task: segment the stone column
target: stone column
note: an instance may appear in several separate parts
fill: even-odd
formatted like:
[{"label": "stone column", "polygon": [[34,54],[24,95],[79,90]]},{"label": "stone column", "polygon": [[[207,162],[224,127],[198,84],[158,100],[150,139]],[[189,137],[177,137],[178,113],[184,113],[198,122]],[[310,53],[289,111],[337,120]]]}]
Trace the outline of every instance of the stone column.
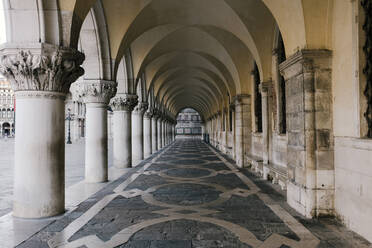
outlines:
[{"label": "stone column", "polygon": [[234,100],[235,104],[235,110],[236,140],[235,148],[236,156],[236,162],[239,168],[244,167],[244,158],[246,153],[250,147],[251,127],[251,100],[249,95],[245,95],[237,95]]},{"label": "stone column", "polygon": [[[262,128],[263,148],[263,163],[268,165],[269,161],[269,133],[270,129],[269,116],[269,99],[271,91],[272,83],[270,82],[263,82],[260,84],[260,88],[262,100]],[[267,178],[267,175],[264,175],[264,178]]]},{"label": "stone column", "polygon": [[142,160],[144,159],[144,143],[143,126],[143,122],[144,122],[143,118],[144,114],[148,107],[148,104],[144,102],[140,102],[134,109],[132,113],[132,165],[135,166]]},{"label": "stone column", "polygon": [[225,124],[223,128],[224,128],[223,132],[222,143],[222,150],[226,155],[228,151],[228,109],[226,108],[224,108],[224,111],[222,113],[222,123],[224,123]]},{"label": "stone column", "polygon": [[144,117],[144,158],[151,156],[152,152],[152,119],[153,111],[150,109],[149,111],[145,112]]},{"label": "stone column", "polygon": [[118,94],[112,99],[111,104],[112,110],[114,111],[113,120],[113,133],[113,163],[116,168],[128,168],[132,166],[132,112],[134,108],[138,103],[138,99],[137,95],[129,94],[123,94]]},{"label": "stone column", "polygon": [[113,97],[116,93],[116,82],[103,80],[86,80],[80,83],[80,94],[86,105],[86,135],[85,142],[86,140],[85,153],[85,182],[92,183],[97,183],[106,182],[108,179],[108,150],[107,141],[108,137],[107,118],[107,108],[111,97]]},{"label": "stone column", "polygon": [[158,121],[157,123],[158,116],[156,110],[154,110],[154,113],[151,120],[152,122],[152,153],[154,153],[158,151]]},{"label": "stone column", "polygon": [[84,60],[84,55],[78,51],[57,47],[53,45],[42,43],[26,52],[14,48],[6,47],[1,51],[3,55],[0,59],[0,71],[9,81],[15,93],[16,104],[17,108],[16,115],[16,132],[15,140],[13,206],[13,216],[25,218],[39,218],[53,216],[61,214],[65,211],[65,141],[65,121],[64,100],[72,82],[82,75],[84,71],[80,66]]},{"label": "stone column", "polygon": [[287,154],[288,162],[288,171],[287,200],[289,205],[305,216],[309,217],[333,214],[334,204],[334,174],[333,149],[334,143],[332,125],[332,107],[331,52],[327,50],[302,50],[293,55],[280,65],[280,70],[286,81],[286,93],[287,99],[286,104],[288,144]]},{"label": "stone column", "polygon": [[166,143],[165,139],[166,135],[165,130],[165,119],[163,119],[161,123],[162,137],[162,147],[165,147],[166,146],[165,142]]},{"label": "stone column", "polygon": [[158,145],[158,150],[162,149],[163,148],[162,141],[162,118],[160,115],[157,121],[158,121],[157,128],[158,126],[158,143],[157,141]]}]

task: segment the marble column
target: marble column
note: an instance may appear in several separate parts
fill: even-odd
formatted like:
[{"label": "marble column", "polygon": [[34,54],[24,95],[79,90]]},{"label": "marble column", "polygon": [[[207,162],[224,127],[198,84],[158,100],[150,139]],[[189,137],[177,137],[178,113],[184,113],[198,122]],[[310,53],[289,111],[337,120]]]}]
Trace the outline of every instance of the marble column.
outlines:
[{"label": "marble column", "polygon": [[249,151],[250,146],[251,142],[250,143],[251,131],[251,99],[249,95],[245,95],[237,95],[234,100],[235,106],[235,110],[236,140],[235,148],[236,156],[236,160],[237,166],[241,168],[244,167],[244,161],[245,153]]},{"label": "marble column", "polygon": [[113,163],[116,168],[128,168],[132,166],[132,112],[134,108],[138,103],[138,99],[137,95],[120,93],[116,95],[111,102],[111,107],[114,113],[113,118]]},{"label": "marble column", "polygon": [[157,113],[154,109],[154,113],[151,120],[152,122],[152,153],[154,153],[158,151],[158,124],[157,120],[158,118]]},{"label": "marble column", "polygon": [[144,158],[148,158],[152,153],[152,120],[153,112],[150,108],[150,110],[146,111],[144,115]]},{"label": "marble column", "polygon": [[161,126],[162,130],[162,147],[165,147],[166,145],[166,139],[165,124],[165,119],[163,119],[162,122]]},{"label": "marble column", "polygon": [[15,92],[15,96],[17,109],[16,114],[16,127],[17,133],[15,137],[13,204],[13,216],[25,218],[37,218],[48,217],[62,214],[65,210],[65,134],[65,107],[64,100],[72,82],[82,75],[84,71],[80,66],[84,60],[84,55],[76,50],[62,48],[43,43],[41,47],[19,52],[13,48],[3,48],[0,60],[0,73],[7,78]]},{"label": "marble column", "polygon": [[160,115],[158,119],[157,122],[158,120],[158,126],[157,124],[158,130],[158,148],[159,150],[163,148],[162,139],[162,118]]},{"label": "marble column", "polygon": [[140,102],[134,109],[132,113],[132,165],[135,166],[139,163],[144,159],[144,139],[143,126],[144,122],[143,118],[144,114],[148,107],[148,104],[144,102]]},{"label": "marble column", "polygon": [[86,80],[82,82],[79,82],[80,86],[80,94],[86,105],[86,136],[85,140],[86,144],[85,149],[85,182],[92,183],[97,183],[106,182],[108,179],[108,150],[107,141],[108,137],[107,118],[107,108],[111,97],[113,97],[116,93],[116,82],[103,80]]}]

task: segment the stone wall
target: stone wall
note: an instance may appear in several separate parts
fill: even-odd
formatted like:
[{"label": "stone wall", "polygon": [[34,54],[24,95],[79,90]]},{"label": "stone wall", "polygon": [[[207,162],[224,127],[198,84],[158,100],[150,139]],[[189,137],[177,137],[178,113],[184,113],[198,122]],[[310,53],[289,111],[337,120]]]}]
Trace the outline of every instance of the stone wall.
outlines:
[{"label": "stone wall", "polygon": [[308,217],[323,215],[333,214],[334,204],[334,179],[332,113],[331,68],[331,52],[324,50],[304,50],[297,53],[280,65],[280,69],[286,79],[287,113],[288,150],[288,173],[289,179],[287,193],[287,200],[290,205],[302,214]]},{"label": "stone wall", "polygon": [[367,139],[362,139],[342,137],[337,137],[335,140],[335,208],[336,214],[346,225],[346,226],[360,234],[370,241],[372,241],[372,234],[370,226],[372,222],[372,204],[371,206],[372,198],[372,141]]}]

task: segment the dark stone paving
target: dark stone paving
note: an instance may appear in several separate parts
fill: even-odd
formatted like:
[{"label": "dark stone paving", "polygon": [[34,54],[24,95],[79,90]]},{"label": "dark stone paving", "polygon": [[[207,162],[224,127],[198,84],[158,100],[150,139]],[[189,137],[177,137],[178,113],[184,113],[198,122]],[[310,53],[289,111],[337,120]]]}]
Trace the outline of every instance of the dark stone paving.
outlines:
[{"label": "dark stone paving", "polygon": [[182,247],[278,247],[282,248],[293,247],[368,247],[370,244],[332,219],[307,220],[292,210],[285,202],[285,197],[276,187],[257,177],[246,169],[238,170],[232,165],[233,161],[202,142],[193,140],[182,140],[174,143],[169,147],[143,162],[127,174],[109,185],[83,203],[76,209],[51,224],[17,247],[57,247],[134,247],[139,248]]}]

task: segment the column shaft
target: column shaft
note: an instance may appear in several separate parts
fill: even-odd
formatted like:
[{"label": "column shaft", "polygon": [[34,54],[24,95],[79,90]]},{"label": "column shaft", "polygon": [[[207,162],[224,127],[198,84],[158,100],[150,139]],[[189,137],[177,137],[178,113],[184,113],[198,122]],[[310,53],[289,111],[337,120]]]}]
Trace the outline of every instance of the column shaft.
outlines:
[{"label": "column shaft", "polygon": [[132,116],[132,165],[135,166],[144,158],[143,133],[143,114],[135,111],[133,111]]},{"label": "column shaft", "polygon": [[114,111],[114,117],[113,115],[114,125],[113,146],[113,150],[114,166],[117,168],[127,168],[131,167],[132,147],[131,133],[132,119],[132,115],[130,110],[123,110],[119,111]]},{"label": "column shaft", "polygon": [[108,180],[108,160],[107,137],[107,104],[99,103],[87,103],[86,106],[87,107],[86,116],[87,121],[86,128],[86,136],[85,159],[85,181],[91,183],[104,182]]},{"label": "column shaft", "polygon": [[64,94],[53,92],[42,92],[40,91],[28,92],[21,91],[16,93],[16,126],[17,134],[15,138],[14,182],[13,213],[14,216],[26,218],[37,218],[51,216],[60,214],[64,212],[64,195],[65,191],[64,184],[65,152],[64,137],[65,124],[64,117]]},{"label": "column shaft", "polygon": [[144,117],[144,158],[145,158],[149,157],[152,153],[152,125],[151,116],[147,115],[147,112]]},{"label": "column shaft", "polygon": [[160,117],[158,120],[158,148],[159,150],[163,148],[162,139],[162,121]]},{"label": "column shaft", "polygon": [[157,118],[153,116],[151,120],[152,122],[152,153],[155,153],[158,149],[158,127]]}]

